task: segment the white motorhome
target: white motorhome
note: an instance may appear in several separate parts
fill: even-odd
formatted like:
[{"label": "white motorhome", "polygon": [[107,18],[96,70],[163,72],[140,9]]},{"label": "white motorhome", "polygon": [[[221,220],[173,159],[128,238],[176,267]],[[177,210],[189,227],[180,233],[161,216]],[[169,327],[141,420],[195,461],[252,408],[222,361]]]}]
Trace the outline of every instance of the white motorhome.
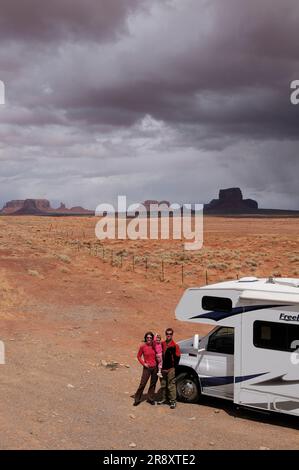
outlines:
[{"label": "white motorhome", "polygon": [[179,343],[182,351],[181,361],[177,369],[177,390],[179,399],[189,402],[196,402],[201,394],[232,400],[236,404],[259,409],[280,412],[299,416],[299,279],[283,278],[260,279],[253,277],[239,279],[198,288],[190,288],[185,291],[176,309],[176,318],[183,321],[215,325],[214,329],[204,337],[195,336]]}]

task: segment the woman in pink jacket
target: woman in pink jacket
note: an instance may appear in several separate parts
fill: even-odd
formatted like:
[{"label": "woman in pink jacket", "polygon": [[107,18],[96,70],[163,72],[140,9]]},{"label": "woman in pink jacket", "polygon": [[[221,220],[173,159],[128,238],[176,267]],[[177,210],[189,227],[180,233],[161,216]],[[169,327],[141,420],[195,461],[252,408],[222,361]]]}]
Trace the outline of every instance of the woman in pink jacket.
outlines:
[{"label": "woman in pink jacket", "polygon": [[155,404],[154,399],[155,387],[158,379],[157,374],[157,367],[156,352],[153,344],[154,336],[153,332],[147,332],[144,336],[144,343],[140,347],[137,356],[138,360],[143,367],[142,375],[139,387],[135,394],[135,398],[133,406],[137,406],[140,404],[143,391],[149,379],[150,379],[150,383],[148,391],[147,402],[151,404]]}]

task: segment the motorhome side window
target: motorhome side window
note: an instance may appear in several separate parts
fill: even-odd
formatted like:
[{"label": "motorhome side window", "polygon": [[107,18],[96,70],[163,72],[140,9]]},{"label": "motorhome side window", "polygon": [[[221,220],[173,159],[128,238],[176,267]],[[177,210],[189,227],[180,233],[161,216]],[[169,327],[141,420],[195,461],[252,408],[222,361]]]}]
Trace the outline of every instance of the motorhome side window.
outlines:
[{"label": "motorhome side window", "polygon": [[234,329],[226,327],[220,327],[210,336],[208,344],[207,351],[211,352],[215,352],[223,354],[234,354]]},{"label": "motorhome side window", "polygon": [[253,342],[255,347],[261,348],[282,351],[291,352],[295,349],[291,347],[292,342],[299,339],[299,325],[294,325],[271,322],[259,321],[255,321],[253,328]]},{"label": "motorhome side window", "polygon": [[232,300],[229,298],[218,297],[212,296],[203,296],[202,301],[202,307],[204,310],[211,311],[231,312],[232,308]]}]

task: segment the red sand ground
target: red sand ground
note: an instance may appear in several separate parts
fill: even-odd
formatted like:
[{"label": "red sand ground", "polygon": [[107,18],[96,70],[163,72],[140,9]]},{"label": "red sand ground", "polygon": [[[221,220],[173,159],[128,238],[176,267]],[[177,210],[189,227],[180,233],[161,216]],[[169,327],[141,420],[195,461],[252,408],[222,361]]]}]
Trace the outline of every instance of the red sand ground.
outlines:
[{"label": "red sand ground", "polygon": [[[188,325],[174,320],[174,309],[184,289],[181,284],[181,266],[184,262],[184,286],[204,284],[207,269],[209,281],[233,278],[237,275],[269,275],[273,273],[299,277],[298,219],[242,219],[206,218],[204,248],[198,253],[183,252],[181,241],[105,241],[105,261],[102,260],[102,245],[98,246],[98,256],[88,248],[87,242],[94,244],[95,218],[72,218],[0,217],[0,338],[6,346],[6,365],[1,366],[0,449],[62,449],[69,448],[128,449],[133,441],[138,449],[284,449],[299,448],[298,419],[276,415],[272,417],[237,409],[231,404],[220,400],[204,400],[197,405],[178,404],[176,411],[165,407],[152,407],[145,402],[133,409],[131,396],[138,385],[141,369],[135,357],[140,340],[147,329],[163,332],[166,327],[174,326],[176,340],[193,336],[195,325]],[[112,371],[101,365],[101,360],[114,360],[130,367],[122,366]],[[160,282],[162,257],[164,261],[164,282]],[[131,271],[133,253],[135,257],[135,272]],[[120,266],[120,253],[124,249],[123,266]],[[145,257],[148,257],[148,272],[145,271]],[[197,329],[201,333],[208,331],[208,327]]]}]

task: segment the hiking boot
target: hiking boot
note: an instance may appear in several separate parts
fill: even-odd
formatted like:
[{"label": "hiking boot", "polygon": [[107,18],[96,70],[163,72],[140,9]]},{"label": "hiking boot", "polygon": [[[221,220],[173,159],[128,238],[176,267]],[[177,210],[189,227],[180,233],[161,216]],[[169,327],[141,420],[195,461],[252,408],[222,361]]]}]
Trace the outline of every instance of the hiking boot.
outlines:
[{"label": "hiking boot", "polygon": [[176,408],[176,402],[175,401],[171,401],[170,404],[170,408],[172,409]]},{"label": "hiking boot", "polygon": [[150,399],[147,399],[147,403],[149,403],[151,405],[155,405],[155,401]]},{"label": "hiking boot", "polygon": [[157,405],[160,405],[167,404],[167,403],[166,399],[161,399],[163,400],[157,401]]},{"label": "hiking boot", "polygon": [[138,406],[141,402],[142,401],[134,401],[133,406]]}]

